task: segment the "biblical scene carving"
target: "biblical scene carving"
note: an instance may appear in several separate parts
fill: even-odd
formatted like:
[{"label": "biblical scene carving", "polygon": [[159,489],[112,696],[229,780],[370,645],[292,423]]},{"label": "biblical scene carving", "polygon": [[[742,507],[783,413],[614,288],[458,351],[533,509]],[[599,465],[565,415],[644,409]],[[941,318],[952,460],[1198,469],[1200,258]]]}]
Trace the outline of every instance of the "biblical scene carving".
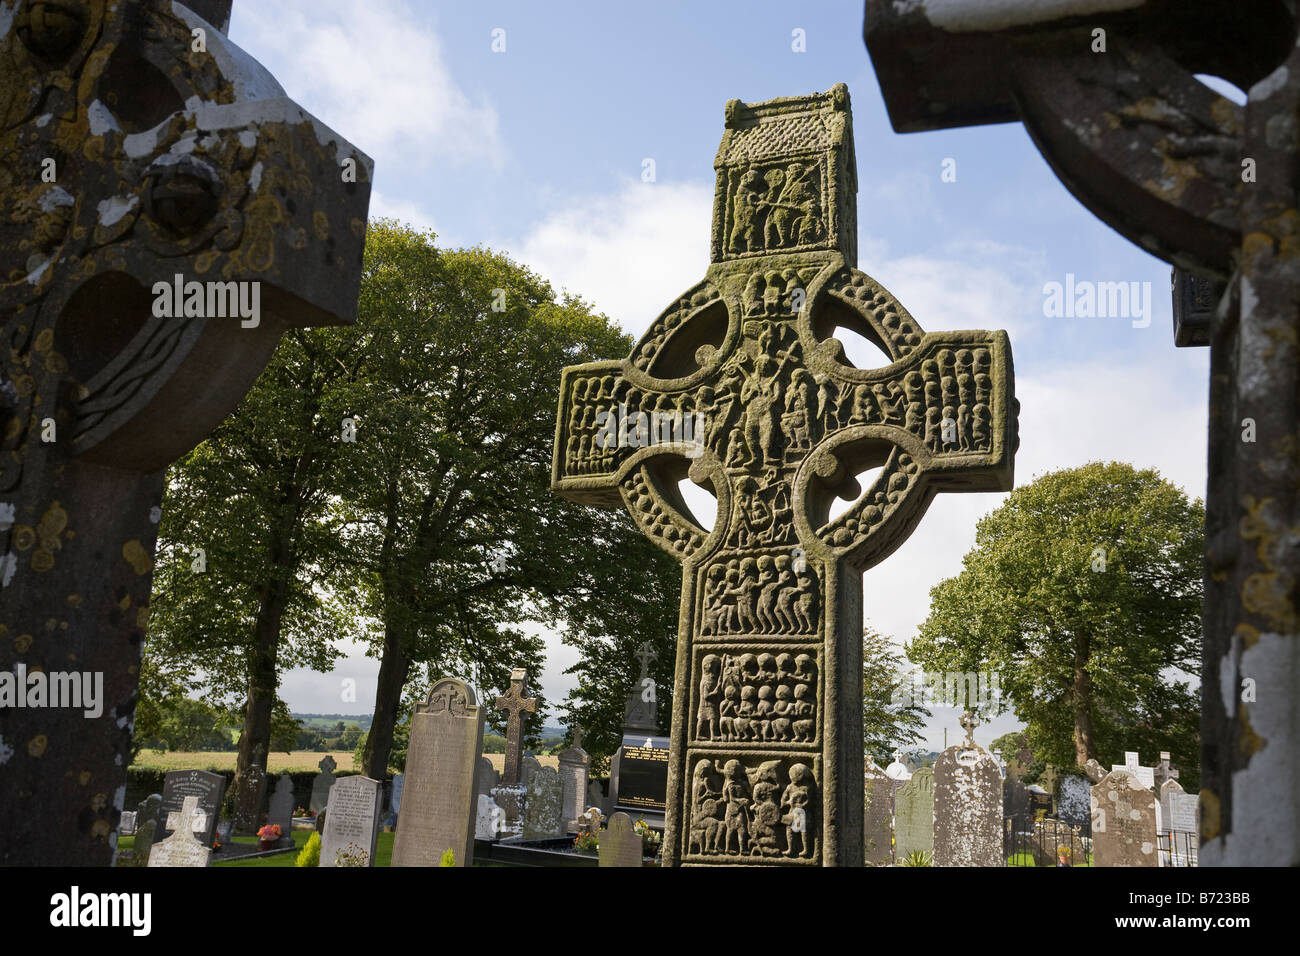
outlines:
[{"label": "biblical scene carving", "polygon": [[729,170],[730,189],[725,233],[726,251],[733,256],[800,248],[818,243],[826,239],[827,229],[824,214],[823,171],[818,161],[780,161],[758,162]]},{"label": "biblical scene carving", "polygon": [[687,857],[739,857],[753,862],[772,861],[817,863],[820,849],[818,810],[820,799],[812,758],[763,759],[759,757],[733,758],[698,758],[690,768]]},{"label": "biblical scene carving", "polygon": [[704,575],[702,633],[707,636],[748,635],[817,635],[820,631],[820,584],[812,566],[797,549],[769,554],[749,554],[728,558],[723,557],[710,565]]},{"label": "biblical scene carving", "polygon": [[699,692],[694,701],[693,738],[696,742],[814,743],[818,736],[818,647],[760,650],[733,651],[712,647],[697,653],[695,682]]}]

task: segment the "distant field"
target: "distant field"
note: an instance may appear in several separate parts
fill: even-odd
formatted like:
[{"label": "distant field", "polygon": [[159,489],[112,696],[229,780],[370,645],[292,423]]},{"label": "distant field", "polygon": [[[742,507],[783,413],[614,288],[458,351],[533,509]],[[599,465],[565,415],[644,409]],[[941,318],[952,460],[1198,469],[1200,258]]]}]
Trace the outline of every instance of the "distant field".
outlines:
[{"label": "distant field", "polygon": [[[138,767],[149,767],[170,770],[206,769],[210,767],[220,770],[235,770],[237,752],[203,752],[163,751],[142,749],[134,764]],[[273,752],[268,756],[268,772],[277,773],[284,771],[306,771],[317,770],[320,762],[327,754],[322,752],[296,751],[289,754]],[[329,754],[334,757],[339,771],[350,771],[354,769],[352,752],[336,752]]]},{"label": "distant field", "polygon": [[[505,754],[486,754],[485,756],[491,761],[495,770],[499,773],[504,771]],[[558,756],[552,755],[537,755],[537,759],[543,767],[553,767],[558,768]]]}]

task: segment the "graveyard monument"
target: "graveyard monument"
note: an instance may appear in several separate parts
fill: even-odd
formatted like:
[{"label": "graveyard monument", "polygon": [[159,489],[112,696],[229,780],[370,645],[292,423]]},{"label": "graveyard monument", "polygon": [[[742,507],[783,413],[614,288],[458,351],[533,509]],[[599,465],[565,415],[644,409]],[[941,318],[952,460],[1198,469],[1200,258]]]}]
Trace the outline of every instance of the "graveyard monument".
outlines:
[{"label": "graveyard monument", "polygon": [[525,775],[523,713],[536,711],[537,699],[527,697],[527,669],[517,668],[510,673],[510,690],[496,698],[495,709],[506,713],[506,732],[504,769],[500,783],[489,790],[491,798],[501,811],[496,833],[509,837],[521,835],[523,828],[524,801],[527,783]]},{"label": "graveyard monument", "polygon": [[[1300,518],[1300,470],[1293,447],[1300,428],[1300,340],[1294,332],[1300,308],[1300,248],[1291,238],[1300,189],[1293,170],[1300,147],[1300,49],[1294,45],[1298,16],[1293,4],[1243,4],[1229,0],[1174,4],[1151,0],[1116,3],[958,0],[907,3],[865,0],[864,36],[893,127],[898,133],[1020,120],[1063,184],[1093,213],[1128,239],[1174,266],[1175,345],[1208,345],[1210,363],[1202,679],[1200,820],[1204,865],[1300,865],[1300,776],[1290,771],[1300,740],[1300,671],[1295,666],[1300,555],[1290,542]],[[1249,92],[1244,109],[1202,83],[1196,74],[1220,77]]]},{"label": "graveyard monument", "polygon": [[[570,499],[594,505],[626,507],[643,532],[684,565],[676,666],[663,864],[862,865],[863,858],[861,682],[862,572],[900,546],[937,492],[1010,490],[1018,429],[1010,346],[1005,332],[925,332],[890,294],[857,268],[856,168],[848,89],[841,83],[826,93],[728,105],[718,155],[710,263],[706,276],[657,317],[628,358],[568,368],[561,381],[551,487]],[[686,476],[714,493],[719,509],[711,532],[695,521],[677,488]],[[880,368],[858,369],[846,360],[839,329],[863,336],[885,353]],[[828,509],[836,496],[858,501],[832,521]],[[881,468],[872,486],[861,490],[854,476]]]},{"label": "graveyard monument", "polygon": [[0,582],[4,591],[0,671],[102,676],[102,713],[90,718],[81,707],[0,708],[0,801],[8,817],[0,832],[0,865],[109,865],[125,784],[166,466],[201,440],[237,405],[287,329],[354,321],[371,178],[371,160],[290,100],[269,74],[225,37],[230,0],[52,3],[8,0],[0,5],[0,168],[0,244],[7,268],[0,289]]},{"label": "graveyard monument", "polygon": [[374,862],[381,806],[382,782],[367,777],[355,775],[339,778],[331,787],[322,834],[319,867],[373,867]]},{"label": "graveyard monument", "polygon": [[475,821],[478,806],[475,779],[483,738],[484,714],[471,688],[459,679],[444,678],[434,683],[424,703],[417,705],[412,720],[400,811],[392,858],[392,866],[437,866],[445,850],[452,850],[458,867],[472,864]]}]

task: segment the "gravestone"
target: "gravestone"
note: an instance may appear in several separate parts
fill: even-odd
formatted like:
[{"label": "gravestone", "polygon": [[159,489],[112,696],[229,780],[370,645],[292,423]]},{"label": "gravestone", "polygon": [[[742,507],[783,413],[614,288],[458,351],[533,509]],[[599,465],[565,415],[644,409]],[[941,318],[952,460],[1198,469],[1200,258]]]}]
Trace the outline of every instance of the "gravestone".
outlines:
[{"label": "gravestone", "polygon": [[892,800],[893,796],[893,781],[867,756],[864,766],[864,822],[863,826],[864,864],[873,866],[887,865],[893,862]]},{"label": "gravestone", "polygon": [[577,832],[584,834],[594,834],[598,836],[601,828],[601,824],[605,821],[605,816],[598,807],[588,807],[577,819]]},{"label": "gravestone", "polygon": [[934,767],[934,866],[1004,866],[1001,779],[995,759],[973,741],[975,721],[969,712],[962,721],[967,733],[965,743],[945,749],[936,760]]},{"label": "gravestone", "polygon": [[1128,770],[1122,768],[1111,772],[1099,783],[1092,787],[1091,795],[1093,866],[1158,866],[1156,796]]},{"label": "gravestone", "polygon": [[1013,820],[1013,825],[1018,832],[1028,830],[1033,818],[1031,807],[1032,798],[1029,788],[1014,776],[1008,775],[1002,782],[1003,805],[1002,810],[1003,816]]},{"label": "gravestone", "polygon": [[898,781],[905,781],[910,778],[912,772],[903,759],[904,756],[901,751],[897,750],[893,753],[893,760],[884,770],[885,774],[892,779]]},{"label": "gravestone", "polygon": [[[718,156],[709,272],[656,319],[627,359],[566,368],[561,384],[552,483],[554,491],[584,504],[626,507],[643,532],[684,565],[677,659],[683,692],[674,694],[663,860],[665,865],[745,863],[858,866],[863,859],[861,695],[862,572],[892,552],[916,525],[936,491],[1003,491],[1011,488],[1017,416],[1009,342],[1004,332],[925,332],[890,294],[856,268],[856,171],[848,90],[842,83],[826,93],[751,104],[728,102]],[[773,855],[732,855],[704,838],[740,800],[758,802],[748,790],[751,776],[765,787],[792,791],[818,812],[799,817],[810,829],[799,834],[779,818],[770,826]],[[860,330],[888,354],[885,368],[863,371],[849,364],[833,331],[841,326]],[[693,520],[676,490],[683,476],[710,487],[718,499],[717,519],[709,532]],[[701,774],[710,780],[722,773],[730,799],[706,801],[720,817],[702,820],[690,796]],[[857,502],[832,521],[828,508],[838,495]],[[860,489],[852,476],[880,467],[872,487]]]},{"label": "gravestone", "polygon": [[487,795],[498,785],[500,776],[487,756],[481,756],[478,761],[475,778],[476,791],[480,794]]},{"label": "gravestone", "polygon": [[326,807],[331,789],[335,781],[334,772],[338,764],[331,755],[326,755],[318,764],[320,772],[313,780],[310,802],[308,809],[318,813]]},{"label": "gravestone", "polygon": [[1089,758],[1084,767],[1085,773],[1089,781],[1093,784],[1099,783],[1107,775],[1107,771],[1103,768],[1095,758]]},{"label": "gravestone", "polygon": [[507,693],[498,697],[494,709],[507,713],[504,770],[501,781],[506,785],[523,783],[522,772],[523,742],[523,713],[535,712],[537,699],[526,697],[527,669],[517,668],[510,673],[510,688]]},{"label": "gravestone", "polygon": [[524,839],[541,839],[559,836],[565,832],[563,809],[563,790],[558,771],[551,767],[543,767],[531,776],[526,791],[522,835]]},{"label": "gravestone", "polygon": [[600,831],[598,847],[599,867],[642,867],[643,848],[641,836],[635,832],[631,818],[626,813],[616,812],[610,817],[608,828]]},{"label": "gravestone", "polygon": [[500,836],[500,830],[504,821],[504,813],[491,797],[485,794],[480,793],[476,795],[477,802],[475,822],[475,839],[488,840],[497,840]]},{"label": "gravestone", "polygon": [[404,787],[405,775],[400,773],[393,776],[390,784],[389,805],[387,814],[384,820],[384,827],[395,827],[400,813],[401,798]]},{"label": "gravestone", "polygon": [[136,831],[136,825],[137,815],[136,811],[123,811],[119,823],[119,835],[124,836],[134,836]]},{"label": "gravestone", "polygon": [[1111,771],[1126,771],[1134,775],[1142,785],[1148,789],[1155,790],[1155,777],[1154,768],[1141,766],[1138,752],[1126,752],[1124,765],[1112,765]]},{"label": "gravestone", "polygon": [[558,754],[558,762],[562,793],[562,804],[561,817],[565,831],[570,832],[576,831],[579,816],[588,805],[586,801],[588,788],[589,756],[581,746],[582,736],[582,727],[575,727],[573,734],[573,745]]},{"label": "gravestone", "polygon": [[360,867],[373,867],[377,839],[382,787],[381,781],[357,775],[340,778],[331,786],[322,836],[319,867],[347,866]]},{"label": "gravestone", "polygon": [[[355,313],[372,163],[294,103],[260,65],[182,3],[29,3],[0,6],[0,81],[7,103],[0,144],[3,274],[0,296],[0,567],[7,638],[0,642],[0,671],[67,672],[103,675],[103,714],[88,719],[81,708],[0,708],[0,737],[9,756],[0,775],[0,805],[12,814],[0,832],[0,865],[107,866],[125,788],[166,467],[218,425],[241,399],[289,328],[351,322]],[[215,306],[224,286],[210,287],[202,315],[159,316],[154,287],[223,282],[261,300],[256,323]],[[194,25],[206,29],[206,52],[192,52]]]},{"label": "gravestone", "polygon": [[895,840],[895,858],[901,864],[910,854],[917,853],[933,854],[934,843],[933,822],[934,803],[933,770],[928,767],[916,771],[895,796],[894,826]]},{"label": "gravestone", "polygon": [[203,812],[198,808],[199,798],[191,795],[183,798],[181,809],[177,812],[175,830],[169,836],[153,845],[147,865],[151,867],[208,867],[212,852],[210,839],[205,843],[196,839],[195,833],[204,827]]},{"label": "gravestone", "polygon": [[1061,779],[1057,802],[1057,818],[1068,825],[1083,827],[1091,821],[1090,799],[1091,786],[1087,778],[1076,775],[1067,775]]},{"label": "gravestone", "polygon": [[1170,764],[1170,752],[1160,752],[1160,760],[1153,772],[1155,789],[1159,794],[1164,784],[1169,781],[1176,781],[1180,775],[1178,770]]},{"label": "gravestone", "polygon": [[146,866],[159,828],[159,820],[161,813],[162,799],[160,794],[152,794],[137,805],[137,827],[132,852],[132,863],[137,866]]},{"label": "gravestone", "polygon": [[230,844],[234,835],[235,825],[235,821],[231,820],[222,820],[217,823],[214,835],[214,844],[219,843],[224,846]]},{"label": "gravestone", "polygon": [[640,662],[640,676],[626,698],[622,740],[619,748],[611,759],[610,778],[611,806],[632,812],[657,828],[662,828],[666,811],[670,739],[659,735],[657,727],[657,698],[649,672],[649,664],[658,657],[648,643],[643,642],[635,655]]},{"label": "gravestone", "polygon": [[525,791],[523,744],[523,712],[535,712],[537,700],[526,696],[527,669],[517,668],[510,673],[510,690],[497,698],[495,708],[507,714],[507,727],[504,768],[500,784],[490,789],[491,795],[504,814],[498,831],[503,838],[522,834]]},{"label": "gravestone", "polygon": [[392,866],[438,866],[445,850],[452,849],[457,866],[472,866],[478,802],[474,779],[482,746],[485,716],[470,686],[455,678],[443,678],[433,685],[425,702],[416,706],[412,719],[405,774],[411,779],[411,794],[402,793],[402,803],[392,857]]},{"label": "gravestone", "polygon": [[535,773],[543,768],[540,762],[533,754],[527,754],[522,757],[520,764],[520,778],[519,783],[526,789],[532,778]]},{"label": "gravestone", "polygon": [[287,841],[292,844],[293,812],[295,808],[295,798],[292,780],[288,773],[282,773],[278,779],[275,790],[271,798],[268,815],[268,825],[278,825],[281,829],[281,842]]},{"label": "gravestone", "polygon": [[173,833],[179,822],[185,799],[192,796],[196,798],[197,810],[191,821],[200,828],[196,831],[197,838],[205,845],[210,847],[213,841],[225,792],[225,779],[222,775],[199,770],[171,771],[165,774],[159,819],[160,825],[155,834],[155,844]]},{"label": "gravestone", "polygon": [[589,780],[586,799],[588,807],[598,807],[602,813],[607,815],[611,810],[611,803],[600,780]]},{"label": "gravestone", "polygon": [[[1300,306],[1300,246],[1292,241],[1292,211],[1300,206],[1300,184],[1292,172],[1300,145],[1294,117],[1300,109],[1300,55],[1295,4],[1243,5],[1230,3],[961,2],[912,4],[866,0],[864,34],[893,126],[908,131],[1021,120],[1064,185],[1106,224],[1174,266],[1175,344],[1208,344],[1210,372],[1201,702],[1203,865],[1300,866],[1295,810],[1300,804],[1300,776],[1274,755],[1300,752],[1300,671],[1293,663],[1299,628],[1295,611],[1300,559],[1291,530],[1300,525],[1300,474],[1291,438],[1300,432],[1300,404],[1290,400],[1300,376],[1300,341],[1294,333]],[[1199,81],[1198,73],[1222,77],[1249,93],[1244,109]],[[1109,35],[1111,51],[1099,56],[1096,41]],[[1186,286],[1199,284],[1214,291],[1188,296]]]}]

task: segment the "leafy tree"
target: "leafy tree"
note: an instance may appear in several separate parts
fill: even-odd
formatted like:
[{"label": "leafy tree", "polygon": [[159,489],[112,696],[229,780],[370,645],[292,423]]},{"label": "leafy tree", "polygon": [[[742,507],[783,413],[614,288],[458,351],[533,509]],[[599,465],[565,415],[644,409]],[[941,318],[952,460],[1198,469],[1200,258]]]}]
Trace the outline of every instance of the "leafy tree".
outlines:
[{"label": "leafy tree", "polygon": [[298,665],[327,671],[339,654],[332,640],[352,630],[350,579],[337,573],[346,555],[336,505],[340,478],[339,455],[348,384],[360,373],[356,343],[365,332],[352,327],[288,331],[261,376],[232,415],[203,442],[171,467],[162,515],[147,656],[156,669],[170,669],[169,681],[213,700],[242,702],[243,720],[236,777],[254,764],[265,770],[268,751],[287,740],[287,709],[276,710],[279,673]]},{"label": "leafy tree", "polygon": [[[463,675],[487,698],[489,688],[505,688],[513,666],[540,672],[543,644],[525,625],[557,626],[599,600],[606,608],[640,587],[650,551],[627,519],[621,522],[554,496],[549,490],[558,387],[563,366],[629,352],[631,340],[577,298],[558,297],[544,280],[502,255],[480,248],[439,252],[430,235],[382,221],[369,229],[358,321],[371,332],[363,350],[365,370],[350,402],[358,421],[357,441],[349,450],[344,501],[351,522],[347,536],[365,592],[366,610],[379,624],[370,635],[371,651],[381,659],[374,716],[364,754],[363,771],[375,777],[387,765],[393,731],[403,712],[403,690],[420,664],[429,678],[442,673]],[[543,699],[525,727],[534,743],[547,707]]]},{"label": "leafy tree", "polygon": [[1003,710],[1008,702],[1026,723],[1026,736],[1037,758],[1070,769],[1096,757],[1106,766],[1128,749],[1154,754],[1168,749],[1190,782],[1197,777],[1199,702],[1186,677],[1200,668],[1203,506],[1157,474],[1120,463],[1094,463],[1047,474],[1017,490],[978,524],[975,547],[964,557],[962,572],[931,589],[931,613],[907,648],[909,657],[931,670],[999,671]]},{"label": "leafy tree", "polygon": [[891,639],[868,626],[863,627],[863,747],[881,765],[888,761],[893,750],[920,743],[923,739],[922,729],[931,712],[905,690],[904,656],[894,649]]}]

